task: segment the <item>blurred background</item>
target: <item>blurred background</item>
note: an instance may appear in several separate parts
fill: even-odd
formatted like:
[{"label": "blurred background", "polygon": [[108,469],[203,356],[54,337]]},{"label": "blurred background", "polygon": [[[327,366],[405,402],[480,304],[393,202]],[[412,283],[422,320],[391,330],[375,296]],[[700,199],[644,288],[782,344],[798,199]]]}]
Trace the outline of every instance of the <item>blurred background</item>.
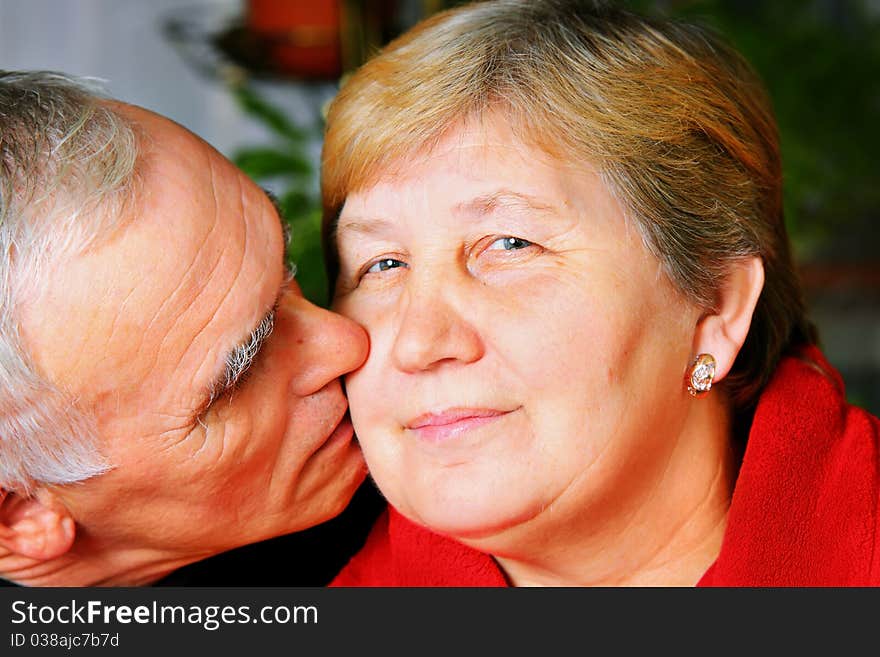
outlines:
[{"label": "blurred background", "polygon": [[[337,90],[340,79],[389,40],[425,16],[461,3],[439,0],[139,0],[0,0],[0,69],[49,69],[102,79],[110,95],[164,114],[203,137],[279,198],[293,229],[290,259],[298,266],[297,276],[307,297],[326,305],[327,293],[320,253],[317,166],[320,151],[323,109]],[[770,89],[780,126],[786,194],[786,216],[812,312],[827,356],[844,376],[850,401],[880,414],[880,218],[880,0],[629,0],[620,3],[639,10],[699,19],[719,29],[754,65]],[[326,558],[328,569],[335,569],[346,547]],[[310,584],[309,578],[293,570],[294,584]],[[320,571],[310,583],[322,584]],[[276,578],[266,584],[286,584]]]}]

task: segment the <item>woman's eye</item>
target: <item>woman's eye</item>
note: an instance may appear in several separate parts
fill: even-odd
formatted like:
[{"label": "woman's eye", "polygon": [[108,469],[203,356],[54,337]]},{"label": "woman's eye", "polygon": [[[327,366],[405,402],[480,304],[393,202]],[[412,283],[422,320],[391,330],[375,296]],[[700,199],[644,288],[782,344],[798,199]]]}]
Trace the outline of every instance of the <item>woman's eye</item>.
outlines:
[{"label": "woman's eye", "polygon": [[532,243],[526,240],[517,237],[507,236],[506,237],[500,238],[491,243],[488,247],[489,250],[517,250],[525,248],[532,245]]},{"label": "woman's eye", "polygon": [[385,258],[375,262],[367,269],[365,273],[378,273],[401,267],[407,267],[407,264],[399,260],[391,258]]}]

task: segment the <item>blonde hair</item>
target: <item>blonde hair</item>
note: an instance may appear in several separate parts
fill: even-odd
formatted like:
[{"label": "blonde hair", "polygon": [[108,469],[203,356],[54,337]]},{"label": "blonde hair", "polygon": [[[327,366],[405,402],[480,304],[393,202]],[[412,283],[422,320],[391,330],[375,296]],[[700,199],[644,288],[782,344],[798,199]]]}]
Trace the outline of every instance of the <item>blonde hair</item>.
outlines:
[{"label": "blonde hair", "polygon": [[334,235],[336,220],[348,194],[370,186],[389,167],[434,144],[457,121],[500,108],[521,138],[568,162],[587,161],[598,167],[606,185],[620,200],[628,219],[638,226],[648,249],[660,260],[668,277],[690,301],[710,309],[732,261],[755,254],[764,260],[765,282],[748,337],[725,384],[738,410],[750,409],[786,347],[816,341],[815,330],[807,318],[783,220],[781,167],[776,122],[763,85],[744,59],[711,30],[697,25],[644,17],[603,3],[554,0],[497,0],[467,5],[432,16],[396,40],[352,75],[329,107],[322,160],[325,254],[331,282],[338,274]]},{"label": "blonde hair", "polygon": [[122,205],[131,199],[138,150],[136,136],[130,123],[101,100],[100,91],[93,82],[53,72],[0,72],[0,305],[0,488],[28,493],[39,483],[55,484],[79,481],[108,470],[109,465],[100,451],[92,416],[39,372],[23,341],[19,325],[19,309],[23,299],[48,286],[52,261],[62,254],[77,253],[110,236],[121,225]]}]

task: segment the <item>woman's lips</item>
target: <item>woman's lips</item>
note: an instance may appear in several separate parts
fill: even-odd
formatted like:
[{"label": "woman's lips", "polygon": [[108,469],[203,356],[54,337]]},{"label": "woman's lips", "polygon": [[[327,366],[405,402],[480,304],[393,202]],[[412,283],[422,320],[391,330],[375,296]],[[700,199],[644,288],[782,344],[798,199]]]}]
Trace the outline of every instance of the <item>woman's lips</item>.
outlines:
[{"label": "woman's lips", "polygon": [[415,433],[420,439],[430,442],[438,442],[454,438],[462,434],[492,422],[511,412],[493,409],[456,408],[437,413],[427,413],[416,418],[407,424],[406,428]]}]

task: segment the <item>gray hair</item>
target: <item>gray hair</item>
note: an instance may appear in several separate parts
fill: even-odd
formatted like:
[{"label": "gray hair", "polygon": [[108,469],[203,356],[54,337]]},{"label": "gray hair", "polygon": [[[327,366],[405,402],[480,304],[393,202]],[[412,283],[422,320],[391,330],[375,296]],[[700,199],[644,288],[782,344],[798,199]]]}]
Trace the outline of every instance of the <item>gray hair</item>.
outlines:
[{"label": "gray hair", "polygon": [[120,227],[121,209],[132,198],[138,149],[134,127],[105,101],[95,82],[52,72],[0,72],[0,308],[0,487],[30,494],[36,484],[72,483],[105,472],[110,465],[100,452],[94,420],[67,391],[60,389],[39,372],[22,339],[19,315],[22,301],[50,284],[50,264],[63,254],[72,255],[96,245]]}]

